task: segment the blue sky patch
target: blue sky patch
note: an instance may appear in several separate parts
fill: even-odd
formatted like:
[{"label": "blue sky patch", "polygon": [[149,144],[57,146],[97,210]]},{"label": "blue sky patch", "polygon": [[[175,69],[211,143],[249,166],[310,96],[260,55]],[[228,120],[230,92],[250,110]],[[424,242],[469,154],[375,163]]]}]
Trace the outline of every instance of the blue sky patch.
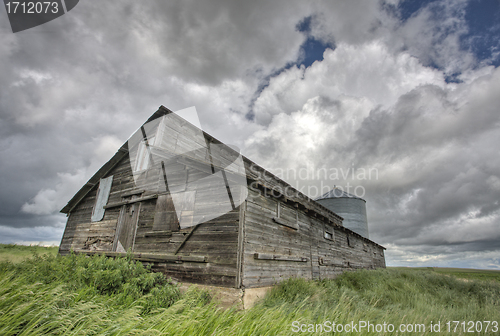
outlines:
[{"label": "blue sky patch", "polygon": [[313,17],[311,16],[307,16],[309,17],[306,17],[296,25],[296,30],[300,31],[298,32],[303,32],[309,34],[311,31],[311,24]]},{"label": "blue sky patch", "polygon": [[[458,10],[452,15],[462,16],[467,26],[467,32],[460,37],[460,49],[472,52],[475,57],[478,64],[490,64],[496,67],[500,65],[500,0],[469,0],[464,8],[464,12]],[[413,16],[418,14],[420,10],[426,7],[430,7],[434,20],[442,20],[444,15],[450,15],[445,10],[446,3],[442,0],[406,0],[399,3],[396,12],[392,6],[385,8],[388,12],[398,17],[403,23]],[[447,82],[454,82],[458,74],[454,74],[448,77]],[[442,66],[439,66],[433,62],[427,65],[438,69],[443,70]]]},{"label": "blue sky patch", "polygon": [[500,1],[496,0],[471,0],[468,4],[465,16],[469,29],[469,33],[462,38],[462,44],[473,52],[479,62],[485,61],[496,67],[500,66]]},{"label": "blue sky patch", "polygon": [[333,49],[336,47],[330,43],[326,43],[318,39],[311,35],[311,24],[313,23],[314,17],[312,16],[307,16],[296,25],[296,30],[305,34],[307,38],[301,46],[301,53],[298,60],[295,64],[300,67],[300,65],[305,65],[303,66],[308,67],[316,61],[322,61],[324,51],[328,48]]},{"label": "blue sky patch", "polygon": [[324,42],[315,38],[311,34],[311,23],[314,18],[311,16],[307,16],[296,25],[296,30],[305,34],[307,37],[300,48],[300,54],[297,61],[288,63],[283,67],[276,70],[264,78],[258,87],[249,105],[249,111],[246,115],[247,120],[253,120],[254,116],[253,107],[257,99],[265,88],[269,86],[270,80],[284,71],[294,66],[300,67],[303,64],[306,68],[310,66],[316,61],[322,61],[325,50],[329,48],[334,50],[335,46],[329,43]]},{"label": "blue sky patch", "polygon": [[323,54],[327,48],[334,49],[332,45],[328,44],[309,36],[306,40],[301,47],[301,52],[302,56],[297,64],[299,66],[303,64],[305,67],[309,67],[311,65],[316,61],[323,61]]},{"label": "blue sky patch", "polygon": [[405,22],[411,17],[415,14],[421,9],[425,7],[431,3],[438,1],[439,0],[407,0],[403,1],[398,4],[398,8],[399,16],[403,22]]}]

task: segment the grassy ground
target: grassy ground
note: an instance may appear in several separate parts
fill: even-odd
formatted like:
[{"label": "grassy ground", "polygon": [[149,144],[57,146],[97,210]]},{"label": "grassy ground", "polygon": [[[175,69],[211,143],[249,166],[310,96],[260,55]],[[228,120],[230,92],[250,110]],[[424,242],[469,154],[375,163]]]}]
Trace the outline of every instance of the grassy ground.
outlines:
[{"label": "grassy ground", "polygon": [[442,274],[453,276],[460,279],[473,280],[471,279],[482,280],[494,280],[500,282],[500,270],[492,270],[474,269],[452,268],[430,267],[419,267],[415,268],[399,267],[389,267],[395,269],[411,271],[432,271],[437,273]]},{"label": "grassy ground", "polygon": [[9,261],[14,263],[18,263],[28,258],[33,256],[33,254],[44,255],[44,254],[57,255],[58,251],[58,247],[29,246],[18,245],[10,244],[0,244],[0,262]]},{"label": "grassy ground", "polygon": [[[329,322],[360,325],[360,321],[368,321],[373,325],[395,325],[395,332],[373,332],[335,333],[339,335],[403,335],[407,334],[430,335],[462,335],[471,334],[459,329],[451,333],[446,330],[446,321],[500,321],[500,282],[475,280],[465,281],[427,269],[383,269],[372,271],[364,270],[346,273],[334,280],[316,281],[293,279],[276,286],[264,300],[249,310],[221,309],[206,292],[192,289],[181,295],[177,287],[159,274],[152,274],[140,264],[126,258],[118,259],[78,256],[55,257],[49,254],[17,263],[0,263],[0,335],[254,335],[310,335],[309,328],[328,330]],[[400,324],[424,325],[425,331],[410,333],[397,333]],[[431,332],[428,325],[441,322],[441,332]],[[478,333],[484,335],[496,335],[490,322],[489,331]],[[301,328],[304,332],[292,332]]]}]

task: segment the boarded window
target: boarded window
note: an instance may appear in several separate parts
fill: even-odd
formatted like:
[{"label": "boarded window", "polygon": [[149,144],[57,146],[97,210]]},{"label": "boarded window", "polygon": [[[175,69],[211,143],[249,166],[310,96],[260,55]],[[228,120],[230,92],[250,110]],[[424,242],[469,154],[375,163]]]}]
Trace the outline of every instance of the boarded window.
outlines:
[{"label": "boarded window", "polygon": [[279,205],[280,209],[279,214],[279,218],[290,221],[291,222],[297,224],[298,220],[297,215],[297,211],[296,209],[284,204],[280,202]]},{"label": "boarded window", "polygon": [[299,227],[298,222],[298,215],[297,210],[289,206],[284,204],[281,202],[277,202],[277,216],[273,218],[273,221],[284,226],[285,226],[298,230]]},{"label": "boarded window", "polygon": [[105,211],[104,206],[107,204],[110,192],[113,179],[113,175],[108,177],[100,180],[96,198],[96,202],[93,211],[91,219],[92,223],[93,222],[101,221],[103,219]]}]

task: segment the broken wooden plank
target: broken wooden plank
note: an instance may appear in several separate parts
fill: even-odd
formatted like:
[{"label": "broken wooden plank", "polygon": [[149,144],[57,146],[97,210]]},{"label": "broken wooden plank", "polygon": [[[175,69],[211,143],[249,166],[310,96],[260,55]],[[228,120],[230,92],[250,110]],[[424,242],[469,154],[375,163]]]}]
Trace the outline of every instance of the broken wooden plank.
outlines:
[{"label": "broken wooden plank", "polygon": [[170,230],[166,230],[168,231],[156,231],[144,232],[142,235],[145,237],[168,237],[172,236],[172,231]]},{"label": "broken wooden plank", "polygon": [[141,190],[133,190],[125,192],[124,192],[119,196],[123,197],[126,197],[135,195],[144,193],[146,191],[143,189],[139,189]]},{"label": "broken wooden plank", "polygon": [[104,209],[112,208],[130,204],[147,200],[158,198],[158,195],[156,194],[152,195],[151,195],[140,198],[137,198],[132,200],[128,200],[111,204],[104,206]]},{"label": "broken wooden plank", "polygon": [[[195,262],[204,263],[208,261],[207,256],[188,256],[168,254],[158,254],[136,253],[131,253],[132,258],[136,260],[150,261],[155,262]],[[120,252],[111,252],[95,251],[91,251],[75,250],[75,253],[81,253],[91,255],[104,255],[108,257],[126,257],[128,253]]]},{"label": "broken wooden plank", "polygon": [[269,254],[261,253],[254,253],[254,259],[263,260],[267,260],[286,261],[303,262],[307,262],[309,258],[305,257],[296,256],[284,255]]},{"label": "broken wooden plank", "polygon": [[285,220],[281,218],[275,217],[272,218],[274,222],[287,227],[291,228],[295,230],[298,230],[299,227],[297,223],[295,223]]},{"label": "broken wooden plank", "polygon": [[183,240],[176,249],[174,253],[175,256],[178,252],[189,238],[193,233],[200,225],[201,224],[198,224],[194,226],[184,238]]}]

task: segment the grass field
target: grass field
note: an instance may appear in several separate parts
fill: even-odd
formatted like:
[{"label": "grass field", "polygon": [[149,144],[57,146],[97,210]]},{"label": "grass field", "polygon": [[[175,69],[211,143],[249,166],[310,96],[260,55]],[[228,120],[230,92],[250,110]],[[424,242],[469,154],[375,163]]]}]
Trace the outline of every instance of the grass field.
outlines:
[{"label": "grass field", "polygon": [[[264,300],[249,310],[221,309],[206,292],[194,288],[181,295],[178,288],[160,274],[153,274],[140,264],[126,258],[112,259],[71,255],[61,258],[49,253],[15,263],[0,263],[0,335],[260,335],[310,335],[315,328],[319,334],[328,334],[329,323],[360,325],[361,320],[375,325],[395,326],[395,332],[372,332],[334,333],[338,335],[471,335],[459,326],[455,332],[448,332],[445,325],[449,321],[474,321],[474,328],[478,327],[477,321],[489,321],[489,330],[485,333],[486,322],[481,322],[481,335],[497,335],[493,321],[500,322],[500,284],[497,280],[487,281],[469,278],[462,280],[463,270],[446,270],[447,274],[440,274],[440,269],[417,269],[393,268],[370,271],[364,270],[346,273],[334,280],[314,281],[291,279],[276,286]],[[396,332],[401,324],[415,328],[426,328],[412,333]],[[429,325],[440,322],[441,332],[431,332]],[[466,270],[466,274],[479,273]]]},{"label": "grass field", "polygon": [[0,244],[0,262],[9,261],[15,263],[21,262],[27,258],[31,257],[35,254],[41,255],[48,254],[56,256],[58,252],[58,247],[29,246],[18,245],[10,244]]},{"label": "grass field", "polygon": [[431,271],[439,274],[443,274],[453,276],[459,279],[472,280],[494,280],[500,282],[500,270],[490,270],[474,269],[452,268],[430,267],[417,267],[413,268],[403,267],[389,267],[392,269],[396,269],[406,271]]}]

